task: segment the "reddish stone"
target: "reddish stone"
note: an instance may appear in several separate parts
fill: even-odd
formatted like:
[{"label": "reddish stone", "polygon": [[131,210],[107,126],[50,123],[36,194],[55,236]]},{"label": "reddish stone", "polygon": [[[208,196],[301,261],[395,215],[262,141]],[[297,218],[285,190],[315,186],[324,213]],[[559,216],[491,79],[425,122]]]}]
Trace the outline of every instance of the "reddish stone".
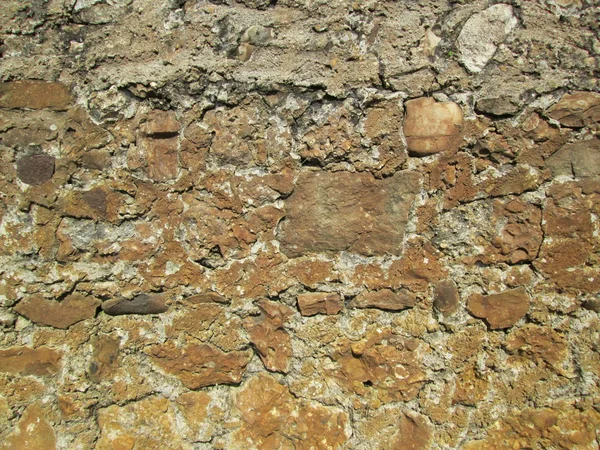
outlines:
[{"label": "reddish stone", "polygon": [[135,314],[157,314],[165,312],[169,309],[166,303],[166,297],[162,294],[141,294],[131,299],[127,299],[121,298],[109,300],[101,304],[104,312],[110,315]]},{"label": "reddish stone", "polygon": [[54,174],[55,168],[55,158],[51,156],[43,154],[36,154],[38,155],[24,156],[17,161],[17,174],[20,180],[25,183],[31,185],[40,185],[50,180]]},{"label": "reddish stone", "polygon": [[33,321],[39,324],[65,329],[80,321],[95,317],[97,308],[102,303],[94,297],[76,294],[73,294],[60,301],[48,300],[40,295],[36,295],[26,298],[16,305],[15,311]]},{"label": "reddish stone", "polygon": [[298,295],[297,300],[300,313],[304,316],[312,316],[318,314],[334,315],[339,313],[343,306],[343,302],[339,294],[334,293],[317,292],[313,293],[307,293]]},{"label": "reddish stone", "polygon": [[398,311],[415,306],[416,302],[415,296],[404,290],[397,292],[395,292],[389,289],[384,289],[376,291],[365,291],[354,298],[350,304],[350,306],[357,308],[376,308],[391,311]]},{"label": "reddish stone", "polygon": [[578,128],[600,121],[600,94],[593,92],[576,92],[572,94],[567,94],[562,97],[560,101],[550,108],[547,113],[550,117],[558,121],[563,125],[569,127]]},{"label": "reddish stone", "polygon": [[239,383],[251,358],[251,351],[243,351],[223,352],[211,344],[194,344],[190,343],[182,347],[177,347],[174,342],[169,341],[166,343],[152,347],[149,352],[154,362],[161,367],[168,373],[176,375],[188,389],[197,389],[208,386],[220,384],[234,384]]},{"label": "reddish stone", "polygon": [[530,300],[529,294],[522,288],[518,288],[496,294],[486,295],[475,294],[469,298],[467,306],[470,313],[479,318],[485,319],[491,329],[502,329],[511,327],[526,314],[529,308]]},{"label": "reddish stone", "polygon": [[57,82],[51,82],[31,80],[17,81],[0,83],[0,108],[16,109],[18,108],[41,109],[49,109],[59,111],[66,110],[74,102],[67,85]]},{"label": "reddish stone", "polygon": [[251,340],[258,352],[258,354],[267,370],[285,373],[289,372],[289,366],[292,355],[291,339],[289,335],[283,327],[289,316],[294,314],[290,307],[277,303],[263,300],[258,303],[261,313],[260,317],[248,318],[244,323],[244,327],[247,331]]},{"label": "reddish stone", "polygon": [[424,97],[405,102],[406,114],[404,122],[404,134],[406,138],[409,152],[417,156],[423,156],[438,153],[446,150],[453,151],[458,149],[462,140],[461,131],[463,124],[463,112],[456,103],[450,102],[437,103],[433,98]]},{"label": "reddish stone", "polygon": [[0,350],[0,372],[16,375],[25,375],[48,376],[56,374],[60,368],[60,364],[61,354],[49,348],[41,347],[34,349],[26,347],[14,347],[3,350]]},{"label": "reddish stone", "polygon": [[280,240],[283,252],[290,257],[295,257],[312,252],[323,252],[328,253],[346,251],[365,255],[400,254],[403,247],[404,230],[415,195],[420,189],[421,176],[417,172],[404,171],[384,180],[376,180],[371,174],[339,172],[333,173],[318,171],[301,174],[293,194],[286,201],[286,217],[281,226]]}]

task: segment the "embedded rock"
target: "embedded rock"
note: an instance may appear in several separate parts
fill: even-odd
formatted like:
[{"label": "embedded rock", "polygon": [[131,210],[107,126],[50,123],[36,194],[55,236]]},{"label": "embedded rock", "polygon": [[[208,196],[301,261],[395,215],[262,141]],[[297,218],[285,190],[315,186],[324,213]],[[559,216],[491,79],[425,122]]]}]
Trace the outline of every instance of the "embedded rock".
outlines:
[{"label": "embedded rock", "polygon": [[504,4],[496,4],[479,13],[476,13],[467,20],[460,33],[457,42],[457,46],[460,53],[461,61],[470,72],[476,73],[481,72],[495,53],[498,45],[504,41],[517,24],[517,19],[513,13],[513,9],[510,5]]},{"label": "embedded rock", "polygon": [[426,450],[430,448],[432,439],[432,429],[426,417],[420,414],[412,412],[407,412],[401,416],[398,427],[398,437],[393,448],[396,450]]},{"label": "embedded rock", "polygon": [[496,294],[486,295],[475,294],[469,298],[467,306],[470,313],[476,317],[484,319],[489,325],[491,329],[503,329],[512,327],[517,322],[528,312],[530,303],[530,297],[526,290],[522,288],[518,288]]},{"label": "embedded rock", "polygon": [[245,321],[244,326],[248,333],[251,341],[254,345],[262,362],[268,370],[278,372],[287,373],[292,355],[291,338],[284,328],[284,324],[293,313],[292,309],[284,305],[264,300],[258,303],[261,313],[260,317],[249,318]]},{"label": "embedded rock", "polygon": [[188,389],[197,389],[208,386],[220,384],[235,384],[239,383],[251,357],[251,351],[222,352],[216,347],[210,344],[194,344],[190,343],[183,347],[177,347],[172,341],[152,347],[149,352],[154,362],[168,373],[177,376]]},{"label": "embedded rock", "polygon": [[100,429],[100,436],[94,448],[101,450],[132,449],[134,448],[155,449],[177,448],[183,450],[192,450],[192,445],[186,443],[185,439],[186,435],[181,432],[177,426],[178,419],[174,405],[167,399],[159,396],[150,396],[142,400],[130,403],[124,406],[112,405],[106,408],[99,409],[97,421]]},{"label": "embedded rock", "polygon": [[321,448],[340,448],[348,439],[346,428],[349,418],[347,414],[337,408],[324,406],[316,402],[305,401],[298,399],[291,394],[288,388],[269,375],[260,374],[249,379],[235,397],[235,407],[242,420],[241,428],[235,433],[232,448],[238,448],[248,446],[263,450],[278,448],[296,448],[300,449]]},{"label": "embedded rock", "polygon": [[548,168],[550,168],[554,177],[563,176],[574,176],[577,178],[585,178],[589,177],[600,176],[600,139],[596,138],[565,145],[547,159],[545,163]]},{"label": "embedded rock", "polygon": [[27,108],[36,110],[47,109],[58,111],[66,110],[74,102],[67,85],[57,82],[50,82],[31,80],[24,80],[22,81],[6,82],[0,83],[0,108],[15,109]]},{"label": "embedded rock", "polygon": [[286,201],[286,217],[281,226],[280,239],[283,252],[289,257],[297,257],[307,253],[319,252],[330,253],[344,251],[366,255],[401,254],[404,230],[415,195],[420,186],[421,176],[415,172],[403,171],[383,180],[376,180],[371,174],[338,172],[334,173],[319,171],[303,173],[298,180],[294,192]]},{"label": "embedded rock", "polygon": [[102,335],[93,340],[93,353],[91,361],[88,367],[88,375],[91,380],[98,383],[104,380],[110,380],[116,368],[118,362],[120,346],[120,340],[116,337],[108,335]]},{"label": "embedded rock", "polygon": [[579,128],[596,123],[600,122],[600,94],[595,92],[580,92],[582,91],[571,94],[566,94],[561,98],[559,102],[552,106],[547,112],[548,116],[556,120],[566,127]]},{"label": "embedded rock", "polygon": [[140,126],[140,134],[138,138],[138,144],[140,148],[142,163],[146,165],[147,176],[151,179],[157,181],[164,181],[173,179],[177,177],[179,165],[179,140],[178,133],[181,126],[175,117],[174,112],[156,111],[152,111],[149,115],[146,122]]},{"label": "embedded rock", "polygon": [[102,303],[102,308],[105,313],[111,315],[136,314],[159,314],[167,311],[168,307],[165,296],[162,294],[140,294],[130,300],[122,298],[120,299],[113,299]]},{"label": "embedded rock", "polygon": [[461,130],[463,125],[463,114],[461,108],[454,102],[436,102],[433,98],[425,97],[405,102],[406,112],[404,123],[404,134],[406,138],[409,152],[415,156],[424,156],[445,151],[454,151],[458,149],[462,140]]},{"label": "embedded rock", "polygon": [[444,316],[447,317],[453,315],[458,310],[459,304],[459,293],[456,284],[451,280],[445,280],[439,282],[435,285],[433,306]]},{"label": "embedded rock", "polygon": [[334,315],[339,313],[343,306],[343,302],[339,294],[333,293],[316,292],[312,293],[307,293],[298,295],[297,300],[299,311],[304,316],[313,316],[317,314]]},{"label": "embedded rock", "polygon": [[15,430],[0,445],[0,450],[20,450],[24,449],[31,450],[55,450],[57,444],[54,430],[51,424],[47,419],[47,412],[43,410],[43,402],[37,402],[27,407],[20,418]]},{"label": "embedded rock", "polygon": [[0,372],[15,375],[25,375],[48,376],[55,375],[60,369],[60,362],[62,354],[46,347],[41,347],[34,349],[26,347],[12,347],[4,350],[0,350]]},{"label": "embedded rock", "polygon": [[389,289],[383,289],[376,291],[364,291],[354,298],[350,304],[350,306],[357,308],[374,308],[391,311],[398,311],[415,306],[416,302],[415,297],[405,290],[395,292]]},{"label": "embedded rock", "polygon": [[25,183],[31,185],[40,185],[52,179],[55,169],[55,158],[49,155],[41,154],[21,157],[17,162],[17,174],[20,180]]},{"label": "embedded rock", "polygon": [[15,306],[15,311],[33,321],[42,325],[65,329],[80,321],[95,317],[97,308],[102,303],[94,297],[77,294],[73,294],[60,301],[48,300],[40,295],[34,295],[23,300]]}]

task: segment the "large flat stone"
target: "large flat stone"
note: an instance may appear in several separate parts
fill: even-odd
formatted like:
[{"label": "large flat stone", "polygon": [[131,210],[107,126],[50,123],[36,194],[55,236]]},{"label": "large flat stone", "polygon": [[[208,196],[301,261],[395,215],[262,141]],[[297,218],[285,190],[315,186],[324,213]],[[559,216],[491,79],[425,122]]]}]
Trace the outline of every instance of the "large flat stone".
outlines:
[{"label": "large flat stone", "polygon": [[282,223],[279,235],[282,250],[288,257],[296,257],[308,253],[329,253],[346,251],[369,256],[386,254],[399,255],[402,251],[404,232],[410,210],[421,183],[421,175],[415,172],[407,171],[400,172],[389,178],[378,180],[368,173],[328,172],[319,171],[305,173],[299,176],[294,192],[286,202],[286,217]]},{"label": "large flat stone", "polygon": [[0,83],[0,108],[15,109],[25,108],[37,110],[42,109],[49,109],[59,111],[67,110],[73,101],[68,86],[59,82],[51,82],[32,80],[17,81]]}]

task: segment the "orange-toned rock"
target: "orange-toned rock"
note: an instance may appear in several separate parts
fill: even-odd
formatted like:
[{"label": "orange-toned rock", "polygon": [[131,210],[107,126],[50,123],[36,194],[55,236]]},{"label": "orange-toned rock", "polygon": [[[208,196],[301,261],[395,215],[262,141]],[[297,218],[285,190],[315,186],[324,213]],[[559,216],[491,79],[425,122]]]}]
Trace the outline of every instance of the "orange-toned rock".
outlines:
[{"label": "orange-toned rock", "polygon": [[0,83],[0,108],[17,109],[21,108],[36,109],[49,109],[59,111],[65,110],[72,104],[73,100],[68,88],[65,84],[58,82],[51,82],[32,80],[17,81]]},{"label": "orange-toned rock", "polygon": [[415,306],[416,302],[414,295],[405,290],[402,290],[395,292],[390,289],[384,289],[376,291],[364,291],[354,298],[350,304],[350,306],[357,308],[375,308],[390,311],[398,311]]},{"label": "orange-toned rock", "polygon": [[88,367],[88,375],[91,380],[97,383],[110,378],[114,372],[118,363],[120,343],[119,337],[113,337],[110,335],[101,335],[93,341],[93,353],[91,361]]},{"label": "orange-toned rock", "polygon": [[224,412],[219,408],[210,406],[212,398],[208,393],[200,391],[192,391],[179,395],[175,401],[179,410],[183,415],[186,423],[195,435],[195,440],[199,440],[203,442],[209,441],[213,435],[216,427],[210,422],[219,420]]},{"label": "orange-toned rock", "polygon": [[0,444],[0,450],[52,450],[56,448],[56,437],[52,426],[46,418],[47,414],[42,408],[42,402],[37,402],[28,406],[23,413],[13,433],[9,435],[4,442]]},{"label": "orange-toned rock", "polygon": [[216,347],[210,344],[194,344],[190,343],[182,347],[177,347],[174,342],[170,342],[153,346],[149,351],[155,364],[163,368],[166,372],[177,376],[187,388],[194,389],[219,384],[232,384],[239,383],[251,357],[251,351],[222,352]]},{"label": "orange-toned rock", "polygon": [[241,416],[242,422],[241,428],[235,432],[231,448],[249,447],[264,450],[277,448],[293,448],[303,450],[318,448],[339,448],[348,438],[345,428],[349,418],[346,413],[336,408],[323,406],[317,403],[299,401],[292,395],[286,386],[282,385],[269,375],[260,374],[247,381],[242,390],[235,396],[235,405]]},{"label": "orange-toned rock", "polygon": [[600,122],[600,94],[595,92],[589,92],[579,91],[572,94],[565,94],[560,101],[551,107],[547,112],[548,116],[558,121],[565,126],[575,128],[579,128],[594,123]]},{"label": "orange-toned rock", "polygon": [[377,181],[372,175],[365,173],[330,172],[319,171],[301,173],[293,194],[286,201],[286,217],[281,226],[280,239],[283,252],[290,257],[296,257],[313,252],[331,253],[345,251],[367,255],[398,254],[402,251],[404,230],[415,195],[420,188],[421,176],[416,172],[402,171],[389,178]]},{"label": "orange-toned rock", "polygon": [[438,153],[446,150],[453,151],[458,149],[462,140],[461,130],[463,125],[463,114],[461,108],[454,102],[436,102],[433,98],[424,97],[405,102],[406,114],[404,121],[404,132],[407,142],[409,153],[418,156],[423,156]]},{"label": "orange-toned rock", "polygon": [[77,294],[73,294],[60,301],[48,300],[40,295],[34,295],[23,300],[15,306],[15,311],[35,322],[44,325],[65,329],[80,321],[95,317],[97,309],[101,302],[94,297]]},{"label": "orange-toned rock", "polygon": [[343,306],[343,302],[339,294],[335,293],[316,292],[312,293],[307,293],[298,295],[297,300],[299,311],[304,316],[312,316],[318,314],[334,315],[339,313]]},{"label": "orange-toned rock", "polygon": [[138,137],[138,143],[142,165],[147,165],[147,174],[150,179],[157,181],[161,181],[173,179],[177,177],[179,165],[178,157],[179,147],[179,138],[178,134],[180,126],[173,112],[159,111],[152,111],[149,115],[146,122],[140,126],[140,134]]},{"label": "orange-toned rock", "polygon": [[244,327],[247,331],[251,340],[258,352],[258,354],[266,368],[271,371],[287,373],[289,369],[290,359],[292,355],[291,338],[284,328],[284,324],[293,313],[292,309],[285,305],[265,300],[262,300],[257,303],[261,313],[260,317],[248,318],[244,323]]},{"label": "orange-toned rock", "polygon": [[346,390],[362,396],[367,395],[372,389],[383,404],[396,401],[408,401],[416,397],[426,379],[425,374],[420,368],[411,344],[396,336],[387,336],[381,335],[377,341],[349,345],[334,353],[333,358],[338,363],[338,368],[329,372],[335,381]]},{"label": "orange-toned rock", "polygon": [[491,329],[502,329],[511,327],[526,314],[529,309],[530,299],[529,295],[525,289],[521,288],[517,288],[496,294],[487,295],[475,294],[470,297],[468,301],[467,307],[470,313],[477,317],[484,319],[489,325]]},{"label": "orange-toned rock", "polygon": [[508,336],[506,348],[509,352],[519,353],[529,360],[534,359],[541,359],[559,372],[563,374],[562,365],[568,356],[568,346],[563,336],[554,330],[548,327],[543,327],[531,324],[527,325],[513,332]]},{"label": "orange-toned rock", "polygon": [[0,350],[0,372],[16,375],[25,375],[48,376],[56,374],[60,368],[60,362],[62,354],[46,347],[41,347],[34,349],[26,347],[12,347],[4,350]]},{"label": "orange-toned rock", "polygon": [[426,417],[420,414],[412,412],[407,412],[401,416],[398,426],[398,436],[393,448],[396,450],[426,450],[430,448],[433,435],[431,426]]},{"label": "orange-toned rock", "polygon": [[190,450],[194,447],[185,441],[186,435],[182,433],[176,425],[178,420],[175,408],[165,397],[151,396],[139,401],[130,403],[124,406],[113,405],[98,410],[98,424],[100,428],[100,436],[96,443],[95,448],[99,450],[131,450],[135,448],[152,449],[173,449]]}]

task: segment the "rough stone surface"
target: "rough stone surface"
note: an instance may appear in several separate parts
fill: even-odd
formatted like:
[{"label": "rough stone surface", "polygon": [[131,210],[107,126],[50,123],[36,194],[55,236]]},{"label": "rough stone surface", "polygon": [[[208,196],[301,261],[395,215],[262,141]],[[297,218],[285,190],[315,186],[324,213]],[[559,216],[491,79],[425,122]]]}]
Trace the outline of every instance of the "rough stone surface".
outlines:
[{"label": "rough stone surface", "polygon": [[459,293],[456,284],[451,280],[444,280],[436,283],[435,288],[433,304],[436,309],[445,316],[450,316],[457,312],[459,305]]},{"label": "rough stone surface", "polygon": [[459,106],[452,102],[436,102],[433,98],[425,97],[406,102],[406,116],[404,122],[404,134],[406,138],[409,152],[418,156],[423,156],[438,153],[444,151],[456,151],[462,142],[461,130],[463,123],[463,113]]},{"label": "rough stone surface", "polygon": [[499,3],[471,16],[465,23],[458,37],[457,45],[460,52],[461,60],[467,69],[471,72],[477,73],[482,71],[495,53],[498,45],[504,41],[509,33],[514,29],[517,24],[517,20],[514,16],[513,8],[510,5]]},{"label": "rough stone surface", "polygon": [[378,291],[366,291],[361,293],[351,301],[350,305],[357,308],[376,308],[391,311],[398,311],[415,306],[416,301],[413,295],[405,291],[395,292],[389,289],[383,289]]},{"label": "rough stone surface", "polygon": [[336,173],[319,172],[306,173],[298,180],[294,192],[286,202],[286,217],[281,226],[281,242],[283,250],[290,257],[300,256],[307,253],[318,252],[329,253],[341,251],[348,251],[365,255],[401,254],[405,227],[414,199],[414,194],[419,190],[420,176],[413,172],[401,172],[390,178],[378,181],[368,174]]},{"label": "rough stone surface", "polygon": [[0,8],[0,447],[15,449],[354,449],[597,449],[600,430],[600,239],[600,77],[599,5],[591,0],[453,1],[164,0],[2,0]]},{"label": "rough stone surface", "polygon": [[524,289],[520,288],[496,294],[486,295],[475,294],[469,298],[467,307],[470,313],[477,317],[484,319],[489,325],[491,329],[502,329],[511,327],[526,314],[529,309],[530,303],[529,295]]},{"label": "rough stone surface", "polygon": [[304,316],[313,316],[319,314],[334,315],[339,313],[343,306],[343,302],[339,294],[331,293],[322,293],[316,292],[314,293],[307,293],[298,295],[297,300],[299,311]]},{"label": "rough stone surface", "polygon": [[15,347],[2,350],[0,350],[0,372],[16,375],[25,375],[48,376],[56,374],[60,368],[61,353],[55,351],[49,348],[41,347],[34,349],[23,347]]},{"label": "rough stone surface", "polygon": [[600,122],[600,94],[593,92],[575,92],[571,94],[566,94],[554,105],[547,112],[548,116],[558,121],[561,125],[569,127],[578,128],[595,123]]},{"label": "rough stone surface", "polygon": [[23,108],[27,108],[36,110],[41,109],[48,109],[60,111],[68,108],[73,101],[67,85],[57,82],[50,82],[27,80],[19,80],[21,81],[7,82],[0,83],[0,108],[7,108],[12,109]]},{"label": "rough stone surface", "polygon": [[102,308],[108,315],[136,314],[155,314],[162,313],[168,310],[168,307],[165,296],[160,294],[140,294],[130,300],[128,299],[113,299],[102,303]]},{"label": "rough stone surface", "polygon": [[25,183],[31,185],[39,185],[51,180],[55,170],[55,158],[49,155],[37,154],[36,155],[24,156],[17,161],[17,174],[20,180]]},{"label": "rough stone surface", "polygon": [[241,351],[224,353],[214,346],[209,344],[189,344],[184,347],[178,348],[171,343],[167,343],[151,348],[150,353],[157,365],[169,373],[176,375],[187,388],[195,389],[218,384],[232,384],[239,383],[250,359],[249,353]]},{"label": "rough stone surface", "polygon": [[97,309],[101,302],[97,299],[92,297],[87,297],[75,294],[71,295],[60,301],[52,300],[48,300],[39,295],[28,297],[17,304],[14,310],[20,314],[37,323],[57,328],[65,329],[78,322],[95,317]]}]

